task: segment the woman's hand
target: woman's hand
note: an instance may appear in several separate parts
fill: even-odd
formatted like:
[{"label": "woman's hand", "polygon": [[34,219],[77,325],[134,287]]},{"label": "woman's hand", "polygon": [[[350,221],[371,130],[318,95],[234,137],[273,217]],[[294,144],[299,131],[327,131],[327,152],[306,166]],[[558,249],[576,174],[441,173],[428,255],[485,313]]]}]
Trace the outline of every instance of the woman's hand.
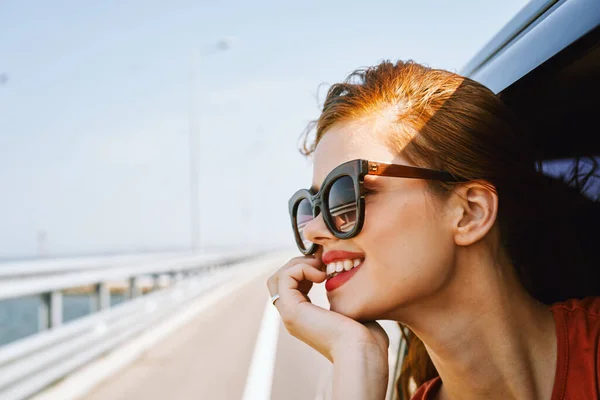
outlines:
[{"label": "woman's hand", "polygon": [[278,293],[280,297],[275,302],[286,328],[291,334],[315,349],[332,362],[337,358],[343,358],[344,354],[369,349],[370,353],[376,352],[387,369],[387,351],[389,344],[389,338],[381,326],[375,321],[363,323],[358,322],[348,317],[312,304],[309,298],[308,294],[314,283],[321,283],[325,281],[326,275],[319,251],[315,256],[306,256],[293,258],[267,280],[267,286],[271,295]]}]

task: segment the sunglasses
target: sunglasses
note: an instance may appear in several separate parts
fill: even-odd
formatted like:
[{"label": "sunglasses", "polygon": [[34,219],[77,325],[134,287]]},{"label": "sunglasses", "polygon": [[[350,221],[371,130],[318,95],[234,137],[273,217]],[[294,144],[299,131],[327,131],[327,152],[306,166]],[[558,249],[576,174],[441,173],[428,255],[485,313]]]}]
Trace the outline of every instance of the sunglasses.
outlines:
[{"label": "sunglasses", "polygon": [[296,192],[290,199],[288,203],[290,216],[296,242],[299,249],[304,255],[314,254],[319,246],[305,238],[304,231],[306,225],[322,213],[324,222],[329,230],[337,239],[349,239],[359,234],[364,222],[365,200],[364,177],[368,175],[435,180],[449,182],[460,182],[464,180],[455,177],[448,172],[396,164],[390,164],[358,159],[340,164],[328,174],[318,192],[314,194],[309,189],[302,189]]}]

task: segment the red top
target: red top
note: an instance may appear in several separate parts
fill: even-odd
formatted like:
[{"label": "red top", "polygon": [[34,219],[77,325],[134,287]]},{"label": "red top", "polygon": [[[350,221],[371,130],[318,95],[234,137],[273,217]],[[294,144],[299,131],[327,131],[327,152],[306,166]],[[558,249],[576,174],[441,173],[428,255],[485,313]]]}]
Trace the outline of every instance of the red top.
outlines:
[{"label": "red top", "polygon": [[[557,341],[557,367],[551,400],[580,400],[585,399],[600,400],[600,297],[588,297],[581,300],[577,299],[571,299],[564,302],[553,304],[550,308],[553,313],[556,327]],[[440,377],[436,377],[420,386],[413,396],[411,400],[432,400],[442,384]]]}]

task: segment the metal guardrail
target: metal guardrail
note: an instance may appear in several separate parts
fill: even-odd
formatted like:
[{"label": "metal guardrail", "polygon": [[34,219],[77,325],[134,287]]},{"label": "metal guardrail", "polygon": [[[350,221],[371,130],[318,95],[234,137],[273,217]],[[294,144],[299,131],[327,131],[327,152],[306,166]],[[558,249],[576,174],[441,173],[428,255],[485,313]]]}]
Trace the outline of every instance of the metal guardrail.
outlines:
[{"label": "metal guardrail", "polygon": [[36,295],[42,296],[38,315],[40,331],[59,326],[63,323],[62,307],[64,290],[84,286],[95,286],[92,298],[92,312],[99,311],[110,307],[110,294],[108,284],[115,281],[129,281],[129,298],[135,298],[141,294],[140,283],[141,278],[151,278],[158,288],[160,278],[165,275],[175,280],[200,270],[230,263],[246,257],[251,253],[239,253],[225,256],[216,254],[198,255],[181,254],[153,260],[143,256],[138,259],[131,256],[119,258],[99,258],[72,260],[66,260],[63,265],[57,259],[50,262],[40,261],[38,266],[33,262],[12,263],[0,265],[0,300]]},{"label": "metal guardrail", "polygon": [[22,277],[30,275],[38,275],[60,273],[70,271],[92,270],[93,269],[122,266],[134,264],[138,264],[145,261],[158,261],[158,260],[179,258],[191,254],[182,252],[162,252],[158,253],[133,254],[106,256],[97,256],[70,258],[39,259],[31,260],[12,261],[0,263],[0,278],[7,278]]},{"label": "metal guardrail", "polygon": [[[44,264],[35,273],[36,267],[34,262],[26,274],[20,274],[17,266],[12,266],[14,273],[9,275],[6,270],[0,281],[0,299],[14,298],[34,294],[40,295],[43,299],[40,314],[45,314],[47,319],[46,329],[34,335],[0,347],[0,398],[6,400],[26,398],[38,392],[75,369],[85,364],[119,344],[139,333],[150,325],[172,314],[179,308],[227,279],[232,273],[231,268],[223,268],[252,258],[253,254],[247,252],[230,255],[183,255],[151,261],[130,259],[123,262],[113,259],[113,264],[100,267],[96,262],[90,263],[80,260],[66,269],[58,262],[53,269]],[[96,285],[97,310],[89,315],[62,325],[62,290],[82,285]],[[131,284],[129,300],[111,308],[107,281],[127,279]],[[170,276],[172,284],[166,288],[143,295],[136,288],[140,278],[144,276],[151,276],[155,281],[165,275]]]}]

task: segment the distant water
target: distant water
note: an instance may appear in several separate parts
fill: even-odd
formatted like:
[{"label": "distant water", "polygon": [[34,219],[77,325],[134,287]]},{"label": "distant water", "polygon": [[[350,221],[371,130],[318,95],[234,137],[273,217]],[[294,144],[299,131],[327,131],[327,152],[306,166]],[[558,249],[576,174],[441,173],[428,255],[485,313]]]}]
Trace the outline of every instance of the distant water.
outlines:
[{"label": "distant water", "polygon": [[[38,332],[38,310],[41,300],[39,296],[29,296],[20,298],[5,300],[0,301],[0,346],[34,334]],[[63,318],[65,323],[89,314],[91,309],[91,299],[90,295],[63,295]],[[125,300],[124,294],[111,294],[111,306],[121,303]]]},{"label": "distant water", "polygon": [[[0,300],[0,346],[34,334],[38,332],[38,309],[40,302],[40,296],[29,296],[20,298],[5,300]],[[64,322],[68,322],[89,314],[91,307],[90,295],[63,295],[63,314]],[[134,253],[143,255],[145,251],[113,251],[109,252],[84,254],[59,254],[45,257],[31,256],[0,257],[0,269],[6,262],[64,259],[87,257],[95,257],[127,255]],[[125,296],[121,294],[111,294],[111,306],[125,301]],[[186,249],[151,249],[146,252],[153,253],[182,251]]]},{"label": "distant water", "polygon": [[[14,299],[0,300],[0,346],[10,343],[38,332],[38,309],[40,302],[40,296],[31,296]],[[141,255],[145,253],[154,254],[189,251],[187,248],[169,248],[161,249],[156,248],[152,249],[133,249],[118,251],[85,254],[81,253],[75,254],[58,254],[43,257],[31,256],[22,256],[8,257],[0,255],[0,269],[6,262],[77,258],[90,256],[94,257],[128,255],[134,254]],[[68,322],[89,314],[91,302],[89,295],[63,295],[63,314],[64,322]],[[202,251],[208,254],[225,254],[232,250],[240,250],[235,246],[211,247],[205,247]],[[123,302],[126,297],[122,294],[111,294],[111,306]]]}]

